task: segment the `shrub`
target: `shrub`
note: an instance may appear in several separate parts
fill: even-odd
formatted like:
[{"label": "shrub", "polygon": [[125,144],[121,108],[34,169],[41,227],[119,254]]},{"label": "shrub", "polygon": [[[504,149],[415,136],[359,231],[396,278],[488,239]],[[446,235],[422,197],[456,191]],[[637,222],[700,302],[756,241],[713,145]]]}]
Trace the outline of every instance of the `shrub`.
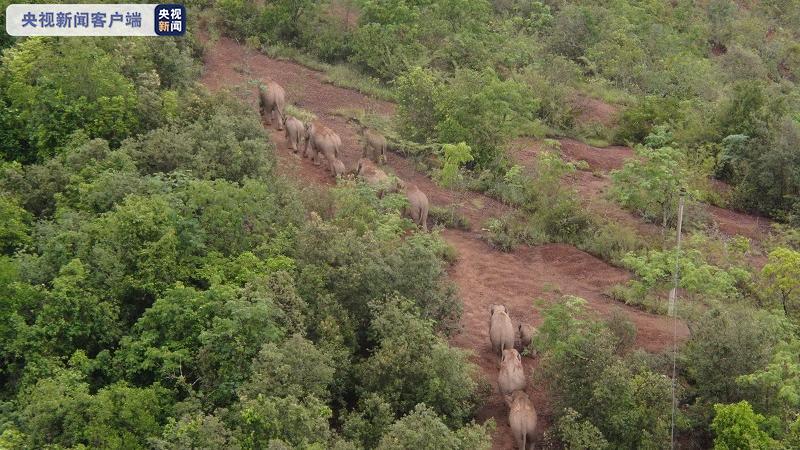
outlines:
[{"label": "shrub", "polygon": [[754,413],[749,403],[743,401],[736,404],[727,405],[719,404],[714,404],[715,416],[710,428],[715,432],[714,450],[725,450],[738,448],[761,449],[768,449],[775,448],[779,444],[769,436],[761,427],[765,419],[762,415]]},{"label": "shrub", "polygon": [[391,426],[376,448],[383,450],[397,450],[411,448],[416,448],[422,450],[432,450],[442,448],[447,448],[463,450],[480,449],[489,449],[491,445],[490,433],[492,426],[471,424],[453,431],[438,417],[434,410],[423,404],[418,404],[414,410]]},{"label": "shrub", "polygon": [[[622,349],[607,326],[586,318],[585,301],[577,298],[566,298],[542,311],[544,319],[535,341],[542,354],[537,380],[546,380],[553,397],[554,409],[559,421],[566,417],[563,427],[575,422],[577,416],[586,420],[574,426],[581,432],[606,438],[611,446],[630,447],[662,447],[669,439],[671,386],[669,380],[640,364],[622,358],[615,352]],[[569,438],[578,439],[574,434]]]},{"label": "shrub", "polygon": [[[361,390],[378,394],[389,402],[397,416],[409,413],[420,403],[429,404],[437,414],[442,415],[443,422],[454,427],[461,426],[471,415],[477,404],[477,384],[474,378],[475,367],[469,362],[464,351],[450,347],[438,336],[433,333],[432,323],[419,317],[411,302],[401,298],[388,298],[372,305],[375,317],[370,326],[371,339],[379,345],[358,369]],[[387,377],[396,381],[391,384],[384,383]]]},{"label": "shrub", "polygon": [[478,71],[467,69],[457,69],[452,78],[443,79],[434,72],[420,68],[415,68],[396,80],[400,132],[403,137],[418,142],[464,143],[470,147],[475,166],[479,168],[492,168],[502,160],[504,144],[511,138],[517,135],[533,120],[538,108],[538,103],[530,101],[532,94],[526,86],[519,82],[500,79],[496,73],[489,69]]},{"label": "shrub", "polygon": [[677,218],[678,199],[682,190],[686,191],[689,202],[698,195],[692,188],[693,177],[700,177],[685,166],[684,155],[681,151],[671,147],[649,148],[638,146],[636,150],[637,157],[627,161],[623,168],[612,172],[613,184],[609,194],[624,207],[639,214],[646,220],[659,223],[664,227],[675,225]]}]

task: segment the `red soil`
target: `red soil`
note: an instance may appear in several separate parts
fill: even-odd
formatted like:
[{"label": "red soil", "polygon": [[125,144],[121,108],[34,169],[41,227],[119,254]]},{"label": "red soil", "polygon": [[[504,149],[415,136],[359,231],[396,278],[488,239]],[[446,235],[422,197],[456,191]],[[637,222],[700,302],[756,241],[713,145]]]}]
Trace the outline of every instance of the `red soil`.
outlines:
[{"label": "red soil", "polygon": [[[488,197],[473,193],[458,193],[440,188],[427,177],[415,170],[413,163],[392,153],[387,165],[402,178],[416,184],[427,194],[433,205],[446,206],[457,202],[459,212],[470,219],[472,232],[446,230],[441,234],[458,252],[458,260],[448,272],[455,283],[464,304],[461,333],[452,338],[452,343],[472,352],[472,360],[494,387],[499,363],[490,350],[488,335],[488,306],[493,303],[507,304],[514,321],[537,324],[542,320],[533,305],[533,299],[540,298],[551,301],[567,293],[585,298],[591,310],[603,317],[618,307],[638,326],[637,345],[649,351],[660,351],[672,346],[673,323],[668,317],[652,315],[617,303],[604,296],[604,290],[616,283],[627,281],[629,274],[569,245],[558,244],[522,248],[509,254],[495,251],[481,239],[479,230],[486,219],[499,216],[508,211],[507,207]],[[247,99],[256,108],[255,87],[246,83],[252,79],[261,81],[274,80],[284,86],[290,101],[316,115],[320,123],[336,131],[343,140],[342,159],[348,167],[353,167],[361,151],[357,135],[344,119],[332,113],[338,108],[363,108],[390,116],[394,109],[392,104],[372,99],[356,92],[326,84],[323,75],[294,63],[276,60],[250,51],[231,40],[223,38],[209,48],[202,82],[212,90],[247,85]],[[272,127],[269,131],[277,149],[279,171],[289,178],[320,185],[334,185],[330,175],[322,168],[294,155],[288,150],[283,134]],[[478,413],[480,421],[493,417],[498,425],[494,437],[494,448],[512,448],[508,426],[507,409],[495,387],[494,393]],[[541,386],[529,385],[527,390],[535,402],[543,429],[550,425],[552,417],[546,390]],[[525,366],[529,372],[536,369],[537,359],[525,358]],[[678,327],[678,339],[684,339],[689,331],[681,322]]]},{"label": "red soil", "polygon": [[576,120],[581,123],[588,123],[595,122],[607,126],[613,125],[617,118],[619,110],[617,106],[609,104],[601,100],[583,95],[578,94],[573,97],[572,102],[577,111]]}]

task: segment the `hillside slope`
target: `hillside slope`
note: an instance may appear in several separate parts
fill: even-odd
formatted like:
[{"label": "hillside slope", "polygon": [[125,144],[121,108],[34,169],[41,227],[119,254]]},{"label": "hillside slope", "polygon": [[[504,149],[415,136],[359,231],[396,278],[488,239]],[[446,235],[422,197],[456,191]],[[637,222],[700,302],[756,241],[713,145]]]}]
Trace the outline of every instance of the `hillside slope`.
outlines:
[{"label": "hillside slope", "polygon": [[[450,277],[457,284],[464,307],[461,332],[452,339],[453,343],[474,353],[473,359],[496,391],[497,360],[491,353],[488,336],[488,311],[491,303],[507,304],[514,322],[538,323],[539,319],[533,307],[533,299],[552,300],[567,294],[585,298],[591,308],[601,315],[607,315],[619,307],[638,328],[637,346],[650,351],[660,351],[672,345],[673,325],[668,317],[653,315],[617,303],[604,296],[605,289],[629,278],[629,274],[569,245],[553,244],[503,253],[492,249],[480,237],[480,227],[484,220],[501,215],[509,209],[495,200],[472,192],[465,199],[458,194],[438,186],[426,176],[414,170],[411,162],[392,153],[387,163],[398,176],[419,185],[435,205],[448,205],[460,198],[459,212],[468,218],[473,229],[469,231],[445,230],[442,236],[458,251],[459,259],[450,270]],[[249,102],[256,108],[255,86],[249,80],[274,80],[283,85],[291,102],[316,115],[320,123],[333,129],[342,137],[344,149],[342,159],[348,167],[353,167],[361,152],[356,131],[335,111],[344,108],[361,108],[385,115],[392,114],[394,105],[325,83],[321,74],[295,63],[273,59],[251,51],[227,38],[222,38],[211,45],[207,54],[202,82],[211,90],[242,88]],[[287,177],[330,186],[334,182],[323,169],[293,155],[287,148],[283,134],[273,128],[268,130],[277,147],[279,167]],[[495,435],[495,448],[510,448],[506,409],[499,394],[495,392],[478,415],[480,419],[494,418],[498,425]],[[540,386],[529,386],[528,390],[539,406],[541,419],[546,426],[550,420],[546,394]],[[688,330],[682,323],[678,329],[680,339],[688,336]],[[535,361],[525,358],[528,371],[535,367]]]}]

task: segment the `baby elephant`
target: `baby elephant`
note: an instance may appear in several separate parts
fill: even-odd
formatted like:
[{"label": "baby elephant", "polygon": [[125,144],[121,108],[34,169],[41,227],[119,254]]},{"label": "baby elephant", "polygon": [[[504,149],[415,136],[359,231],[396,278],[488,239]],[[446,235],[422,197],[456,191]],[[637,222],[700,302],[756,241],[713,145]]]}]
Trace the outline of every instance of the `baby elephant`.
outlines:
[{"label": "baby elephant", "polygon": [[520,336],[520,340],[523,352],[530,347],[533,337],[538,334],[538,330],[534,327],[530,325],[526,324],[520,324],[518,329]]},{"label": "baby elephant", "polygon": [[261,116],[266,120],[267,125],[271,125],[274,112],[277,112],[279,117],[278,126],[279,131],[283,129],[283,123],[280,119],[283,115],[285,103],[285,91],[278,83],[271,81],[265,86],[263,85],[259,86],[259,103]]},{"label": "baby elephant", "polygon": [[333,161],[332,165],[334,170],[334,177],[336,178],[340,178],[345,176],[346,170],[344,163],[339,159],[337,158]]},{"label": "baby elephant", "polygon": [[498,383],[501,394],[505,395],[512,394],[514,391],[523,390],[526,384],[526,380],[520,354],[514,348],[503,350],[503,354],[498,377]]},{"label": "baby elephant", "polygon": [[506,308],[504,305],[493,305],[490,306],[490,327],[489,334],[493,352],[502,356],[504,350],[514,348],[515,334],[514,329]]},{"label": "baby elephant", "polygon": [[304,126],[303,122],[293,116],[284,116],[283,122],[285,129],[285,136],[288,142],[289,148],[295,153],[297,153],[304,136]]},{"label": "baby elephant", "polygon": [[526,393],[522,390],[518,390],[505,397],[506,402],[509,407],[509,422],[512,433],[520,450],[526,450],[527,443],[531,442],[535,439],[535,435],[537,423],[537,414],[533,404]]},{"label": "baby elephant", "polygon": [[361,179],[362,179],[369,185],[373,187],[387,187],[389,179],[388,175],[383,170],[378,167],[369,159],[365,158],[361,158],[358,162],[356,171],[356,175]]},{"label": "baby elephant", "polygon": [[386,164],[386,154],[387,142],[385,136],[365,128],[362,128],[362,133],[364,141],[364,147],[362,153],[362,158],[368,158],[378,164]]},{"label": "baby elephant", "polygon": [[422,227],[423,231],[427,232],[427,218],[429,211],[429,202],[426,194],[419,189],[415,184],[407,184],[399,180],[398,184],[400,189],[405,191],[409,204],[407,212],[413,222]]}]

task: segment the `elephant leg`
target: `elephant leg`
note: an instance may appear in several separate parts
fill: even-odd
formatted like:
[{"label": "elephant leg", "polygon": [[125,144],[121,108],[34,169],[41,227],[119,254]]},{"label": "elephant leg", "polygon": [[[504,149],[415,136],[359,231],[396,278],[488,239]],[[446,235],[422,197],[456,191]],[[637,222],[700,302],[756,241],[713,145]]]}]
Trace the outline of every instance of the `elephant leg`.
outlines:
[{"label": "elephant leg", "polygon": [[282,117],[283,113],[280,109],[279,111],[276,107],[276,111],[278,116],[278,130],[283,130],[283,124]]}]

